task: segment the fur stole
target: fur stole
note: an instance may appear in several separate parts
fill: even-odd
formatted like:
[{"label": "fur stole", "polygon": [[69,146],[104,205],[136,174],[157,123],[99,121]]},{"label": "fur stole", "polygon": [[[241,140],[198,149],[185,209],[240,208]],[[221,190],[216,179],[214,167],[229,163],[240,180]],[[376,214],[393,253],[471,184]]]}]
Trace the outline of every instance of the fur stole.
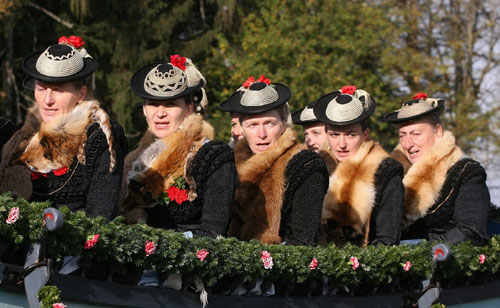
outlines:
[{"label": "fur stole", "polygon": [[441,189],[446,179],[447,173],[450,168],[464,156],[463,151],[455,144],[455,138],[451,132],[445,131],[442,138],[438,139],[434,145],[413,165],[408,161],[400,144],[395,149],[391,154],[391,156],[401,162],[405,166],[405,175],[403,179],[405,190],[404,212],[403,217],[403,224],[407,226],[426,215],[427,211],[436,203],[440,195]]},{"label": "fur stole", "polygon": [[375,175],[379,166],[384,159],[390,156],[379,144],[371,140],[362,143],[356,154],[351,158],[345,161],[339,163],[333,174],[330,177],[330,185],[323,203],[322,224],[325,224],[328,219],[338,222],[337,230],[333,232],[335,236],[339,236],[343,226],[348,226],[353,228],[356,234],[355,235],[364,234],[364,229],[369,221],[371,212],[374,206],[376,196]]},{"label": "fur stole", "polygon": [[94,100],[80,102],[70,113],[60,116],[48,123],[42,122],[39,130],[30,140],[24,152],[19,159],[19,161],[35,172],[47,173],[60,168],[70,166],[76,156],[80,164],[85,165],[85,147],[87,140],[87,130],[90,125],[94,123],[99,123],[101,129],[106,137],[110,154],[110,163],[109,172],[113,172],[116,163],[116,159],[113,144],[112,127],[107,113],[101,109],[98,102]]},{"label": "fur stole", "polygon": [[273,147],[262,153],[253,154],[246,140],[242,139],[237,144],[235,150],[235,159],[239,180],[238,186],[235,193],[235,203],[233,209],[235,217],[231,223],[229,234],[244,240],[258,239],[261,243],[281,243],[279,233],[281,218],[281,210],[283,203],[283,197],[285,189],[285,172],[288,162],[299,152],[305,149],[305,145],[298,144],[296,133],[289,127]]},{"label": "fur stole", "polygon": [[152,200],[156,200],[158,196],[169,188],[177,177],[183,176],[190,189],[188,196],[190,202],[196,198],[196,184],[190,173],[190,165],[195,155],[204,143],[205,139],[213,139],[214,133],[213,127],[203,120],[202,116],[197,113],[186,117],[178,129],[164,138],[155,140],[155,136],[149,132],[145,134],[136,150],[127,155],[125,162],[122,190],[120,208],[120,213],[125,215],[129,222],[146,221],[144,208],[153,206]]},{"label": "fur stole", "polygon": [[83,101],[75,107],[72,112],[61,116],[47,124],[43,122],[36,103],[29,109],[23,127],[15,133],[5,145],[2,151],[2,164],[0,168],[0,192],[10,191],[22,198],[29,200],[32,192],[30,176],[31,171],[24,166],[15,165],[20,163],[27,166],[34,171],[45,172],[71,165],[76,156],[81,164],[85,164],[85,155],[84,148],[87,137],[86,131],[89,125],[97,122],[106,136],[111,155],[110,172],[115,168],[115,157],[112,139],[112,130],[108,116],[99,106],[97,101]]}]

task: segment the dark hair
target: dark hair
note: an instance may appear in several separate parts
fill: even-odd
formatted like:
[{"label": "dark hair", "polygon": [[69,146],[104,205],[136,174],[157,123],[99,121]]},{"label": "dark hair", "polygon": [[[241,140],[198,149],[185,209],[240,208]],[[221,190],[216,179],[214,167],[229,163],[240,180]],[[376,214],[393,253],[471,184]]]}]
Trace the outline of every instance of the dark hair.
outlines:
[{"label": "dark hair", "polygon": [[288,108],[286,104],[283,104],[283,105],[270,110],[261,112],[256,114],[238,114],[238,117],[241,124],[245,119],[254,115],[258,115],[258,114],[267,112],[272,110],[276,110],[278,113],[279,117],[281,120],[285,125],[287,124],[288,116]]},{"label": "dark hair", "polygon": [[87,86],[87,90],[86,99],[90,99],[93,98],[94,90],[92,84],[92,74],[89,75],[84,77],[83,78],[68,82],[71,83],[73,85],[76,90],[80,90],[83,86]]},{"label": "dark hair", "polygon": [[442,126],[441,118],[440,117],[443,112],[444,108],[439,108],[439,109],[421,117],[416,118],[411,120],[400,123],[400,125],[406,125],[417,122],[425,122],[430,124],[434,126],[440,125]]}]

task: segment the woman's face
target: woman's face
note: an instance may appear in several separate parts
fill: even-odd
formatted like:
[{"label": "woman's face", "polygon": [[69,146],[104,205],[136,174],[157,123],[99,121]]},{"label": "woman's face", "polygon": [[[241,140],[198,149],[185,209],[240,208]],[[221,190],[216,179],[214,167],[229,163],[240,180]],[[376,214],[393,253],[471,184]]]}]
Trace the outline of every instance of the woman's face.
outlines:
[{"label": "woman's face", "polygon": [[325,128],[325,124],[320,122],[316,122],[311,124],[303,125],[303,130],[306,144],[309,150],[317,152],[320,150],[327,138],[327,136]]},{"label": "woman's face", "polygon": [[243,137],[242,132],[241,126],[239,120],[239,118],[237,114],[233,114],[232,116],[231,123],[231,134],[234,141],[236,142]]},{"label": "woman's face", "polygon": [[330,147],[332,153],[339,162],[344,161],[350,158],[355,155],[363,142],[366,141],[369,135],[369,130],[367,129],[363,130],[361,124],[357,123],[352,125],[342,126],[336,126],[328,124],[327,127],[327,136]]},{"label": "woman's face", "polygon": [[193,113],[193,104],[186,104],[184,97],[169,101],[165,100],[146,100],[143,106],[143,111],[148,125],[148,129],[158,138],[162,138],[172,133],[180,126],[184,119],[184,118]]},{"label": "woman's face", "polygon": [[401,124],[399,128],[399,133],[400,143],[404,150],[404,152],[409,161],[413,164],[419,160],[435,143],[443,134],[442,126],[440,124],[434,125],[425,121],[415,121],[413,122]]},{"label": "woman's face", "polygon": [[34,92],[35,100],[38,104],[39,112],[44,122],[49,122],[60,116],[71,112],[77,104],[81,102],[85,99],[87,92],[87,86],[82,86],[81,88],[77,89],[74,84],[69,82],[63,83],[54,83],[54,84],[36,81]]},{"label": "woman's face", "polygon": [[284,133],[286,126],[282,119],[281,119],[277,110],[271,110],[269,111],[249,116],[245,116],[241,124],[243,135],[246,139],[252,152],[256,154],[266,151],[276,144],[280,136]]}]

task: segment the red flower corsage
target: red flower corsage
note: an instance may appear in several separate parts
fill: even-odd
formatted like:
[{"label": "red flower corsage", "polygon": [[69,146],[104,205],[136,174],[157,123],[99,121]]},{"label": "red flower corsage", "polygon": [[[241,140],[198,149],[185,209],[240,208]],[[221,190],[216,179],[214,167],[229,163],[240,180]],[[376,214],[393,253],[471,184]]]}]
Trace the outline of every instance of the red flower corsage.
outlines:
[{"label": "red flower corsage", "polygon": [[175,179],[173,185],[171,186],[163,193],[158,197],[158,201],[166,205],[170,205],[173,201],[179,205],[188,200],[188,195],[186,187],[186,182],[182,176]]},{"label": "red flower corsage", "polygon": [[77,49],[84,45],[85,43],[82,39],[81,37],[75,36],[70,36],[69,38],[65,36],[63,36],[58,39],[58,43],[61,44],[65,44],[74,46]]},{"label": "red flower corsage", "polygon": [[186,61],[186,57],[182,57],[177,54],[170,56],[170,63],[175,66],[179,68],[184,71],[185,71],[186,67],[185,65]]}]

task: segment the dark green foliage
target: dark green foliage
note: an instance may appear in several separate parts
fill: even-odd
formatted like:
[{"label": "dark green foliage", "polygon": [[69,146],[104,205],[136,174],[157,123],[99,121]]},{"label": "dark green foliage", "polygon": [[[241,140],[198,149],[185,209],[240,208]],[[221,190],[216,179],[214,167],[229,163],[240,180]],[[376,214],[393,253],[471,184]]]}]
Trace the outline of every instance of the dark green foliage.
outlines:
[{"label": "dark green foliage", "polygon": [[[32,243],[46,233],[48,254],[53,258],[59,259],[68,255],[80,255],[87,260],[95,260],[112,265],[115,270],[122,272],[129,268],[146,269],[155,268],[163,274],[183,273],[199,275],[207,286],[211,286],[220,281],[254,281],[259,277],[279,283],[302,283],[309,279],[329,278],[329,283],[333,286],[348,286],[351,290],[361,285],[376,286],[384,286],[396,284],[415,287],[423,278],[430,277],[433,266],[430,243],[406,246],[371,246],[363,248],[348,244],[341,249],[332,245],[325,247],[273,245],[262,245],[256,241],[244,242],[231,238],[194,238],[188,239],[181,233],[150,227],[144,224],[126,225],[120,216],[108,224],[101,218],[87,218],[83,212],[72,213],[65,207],[61,208],[65,221],[63,228],[49,233],[42,227],[43,209],[50,205],[46,203],[31,203],[21,200],[15,200],[8,194],[0,195],[0,241],[17,244]],[[458,283],[469,280],[482,281],[493,275],[498,273],[500,265],[500,245],[497,237],[493,237],[487,246],[479,247],[464,243],[451,247],[453,254],[450,260],[437,266],[436,276],[439,280]],[[20,219],[13,224],[4,224],[11,207],[20,207]],[[274,263],[273,268],[265,269],[260,255],[263,250],[270,252]],[[97,244],[89,249],[83,249],[87,236],[100,234]],[[145,248],[146,240],[155,242],[156,252],[146,257]],[[197,252],[205,248],[210,254],[202,261],[196,257]],[[356,257],[359,261],[359,268],[353,269],[350,257]],[[313,258],[317,258],[318,264],[316,269],[311,270],[309,266]],[[404,265],[408,260],[411,264],[409,271],[404,271]],[[481,265],[479,257],[482,253],[486,261]]]}]

